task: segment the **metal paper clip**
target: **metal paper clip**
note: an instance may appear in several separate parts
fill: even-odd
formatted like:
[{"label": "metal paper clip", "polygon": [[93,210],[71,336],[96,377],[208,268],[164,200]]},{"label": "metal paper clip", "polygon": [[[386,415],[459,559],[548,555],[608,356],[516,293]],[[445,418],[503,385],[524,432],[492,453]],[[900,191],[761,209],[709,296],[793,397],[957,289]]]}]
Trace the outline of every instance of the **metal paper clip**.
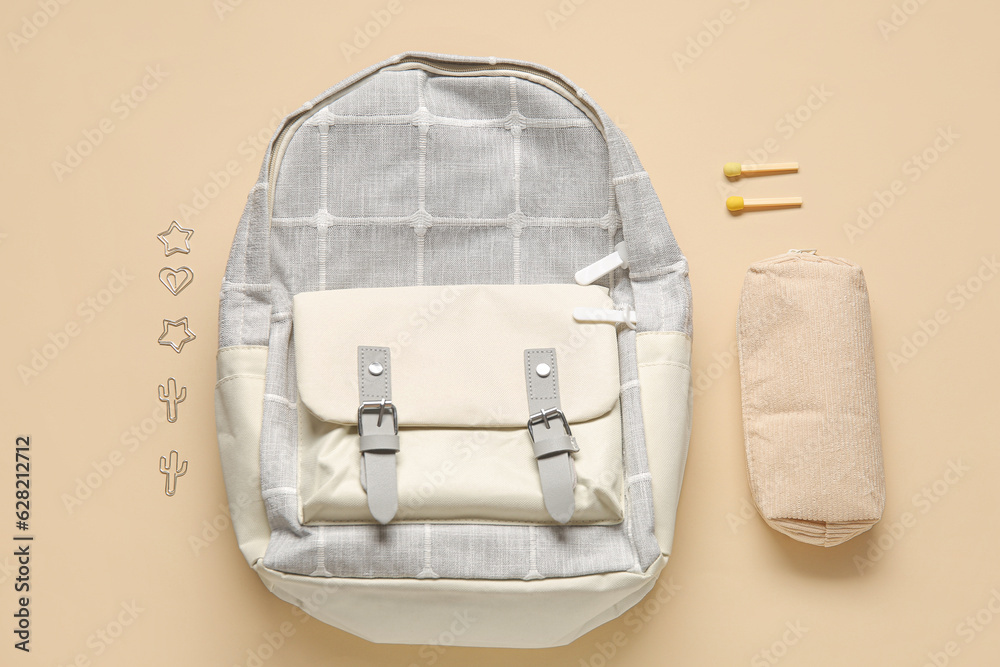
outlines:
[{"label": "metal paper clip", "polygon": [[182,266],[176,269],[169,267],[162,267],[159,273],[159,280],[173,295],[177,295],[193,282],[194,276],[193,270],[186,266]]},{"label": "metal paper clip", "polygon": [[166,418],[169,423],[175,423],[177,420],[177,406],[186,399],[186,387],[181,387],[178,393],[176,379],[171,376],[167,381],[166,386],[160,384],[158,390],[158,399],[166,404]]},{"label": "metal paper clip", "polygon": [[[179,354],[182,350],[185,344],[196,339],[196,335],[190,330],[187,316],[175,321],[166,319],[163,320],[163,332],[158,340],[159,344],[169,346]],[[183,328],[184,338],[176,342],[170,338],[171,332],[171,328]]]},{"label": "metal paper clip", "polygon": [[163,456],[160,457],[160,465],[159,469],[162,474],[166,475],[165,488],[165,494],[172,497],[176,492],[176,487],[177,479],[186,474],[188,463],[187,459],[178,464],[179,454],[177,450],[172,450],[169,455],[169,463],[167,458]]},{"label": "metal paper clip", "polygon": [[[178,225],[176,221],[172,221],[168,229],[158,234],[157,237],[164,245],[164,252],[167,257],[176,253],[190,253],[190,238],[195,233],[193,229],[184,228]],[[179,232],[184,235],[183,246],[176,243],[172,242],[171,238],[175,232]]]}]

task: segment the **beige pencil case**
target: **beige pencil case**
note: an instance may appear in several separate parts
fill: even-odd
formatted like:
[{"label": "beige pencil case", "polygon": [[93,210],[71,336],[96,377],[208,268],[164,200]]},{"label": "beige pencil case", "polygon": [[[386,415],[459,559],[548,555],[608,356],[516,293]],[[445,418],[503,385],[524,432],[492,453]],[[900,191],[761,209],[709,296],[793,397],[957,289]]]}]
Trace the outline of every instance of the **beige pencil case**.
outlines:
[{"label": "beige pencil case", "polygon": [[885,490],[868,292],[861,268],[845,259],[815,255],[815,251],[791,251],[754,264],[748,269],[742,291],[737,325],[747,470],[752,496],[763,519],[774,529],[800,541],[828,547],[838,545],[869,529],[883,514]]}]

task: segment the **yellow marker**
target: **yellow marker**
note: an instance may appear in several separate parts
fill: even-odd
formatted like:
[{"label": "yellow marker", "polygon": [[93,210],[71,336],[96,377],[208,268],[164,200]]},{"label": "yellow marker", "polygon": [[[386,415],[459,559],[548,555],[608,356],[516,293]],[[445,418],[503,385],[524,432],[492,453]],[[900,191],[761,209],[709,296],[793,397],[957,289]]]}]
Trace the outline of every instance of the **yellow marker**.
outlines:
[{"label": "yellow marker", "polygon": [[777,173],[798,171],[799,166],[797,162],[762,164],[753,164],[745,165],[735,162],[730,162],[725,164],[723,170],[726,177],[735,178],[742,176],[763,175]]},{"label": "yellow marker", "polygon": [[801,206],[803,201],[801,197],[770,198],[748,199],[738,196],[732,196],[726,199],[727,209],[731,212],[737,212],[745,210],[777,208]]}]

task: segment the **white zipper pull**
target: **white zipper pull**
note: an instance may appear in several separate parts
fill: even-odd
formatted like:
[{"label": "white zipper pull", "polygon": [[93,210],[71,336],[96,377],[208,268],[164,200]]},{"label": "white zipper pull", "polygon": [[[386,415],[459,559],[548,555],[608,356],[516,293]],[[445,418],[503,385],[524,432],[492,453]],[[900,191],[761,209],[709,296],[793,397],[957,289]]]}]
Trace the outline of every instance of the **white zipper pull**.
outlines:
[{"label": "white zipper pull", "polygon": [[578,271],[575,275],[575,281],[580,285],[590,285],[609,273],[618,268],[628,268],[628,261],[624,241],[617,244],[613,253]]},{"label": "white zipper pull", "polygon": [[635,328],[637,320],[636,315],[634,310],[618,310],[587,307],[576,307],[573,312],[573,316],[575,321],[583,323],[601,323],[624,324],[630,328]]}]

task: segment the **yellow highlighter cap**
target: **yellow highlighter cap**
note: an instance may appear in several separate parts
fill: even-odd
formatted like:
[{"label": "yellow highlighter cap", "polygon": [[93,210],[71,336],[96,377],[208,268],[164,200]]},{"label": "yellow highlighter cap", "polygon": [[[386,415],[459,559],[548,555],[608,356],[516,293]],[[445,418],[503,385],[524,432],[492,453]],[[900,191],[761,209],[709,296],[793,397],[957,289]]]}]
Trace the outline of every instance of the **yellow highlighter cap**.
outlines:
[{"label": "yellow highlighter cap", "polygon": [[727,198],[726,203],[727,209],[732,212],[741,211],[744,207],[744,198],[740,196],[732,196]]},{"label": "yellow highlighter cap", "polygon": [[741,176],[741,164],[736,162],[729,162],[724,165],[724,175],[731,178]]}]

